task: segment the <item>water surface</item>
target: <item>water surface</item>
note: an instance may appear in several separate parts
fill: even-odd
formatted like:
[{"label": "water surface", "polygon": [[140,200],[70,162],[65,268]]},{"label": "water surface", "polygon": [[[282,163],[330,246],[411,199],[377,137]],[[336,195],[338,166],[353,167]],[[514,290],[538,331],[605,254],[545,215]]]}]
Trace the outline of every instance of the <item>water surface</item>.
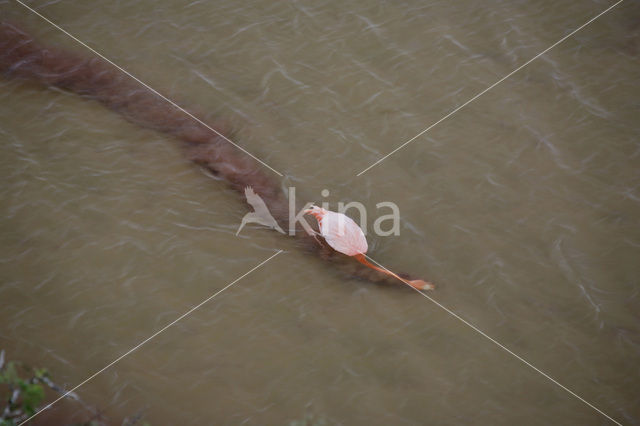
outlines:
[{"label": "water surface", "polygon": [[[182,1],[91,2],[32,1],[30,5],[110,59],[181,104],[202,111],[206,120],[224,117],[236,124],[235,140],[285,175],[282,186],[295,185],[303,196],[321,202],[320,190],[330,189],[329,203],[360,201],[375,215],[377,202],[394,201],[402,211],[400,237],[370,237],[371,255],[382,264],[426,277],[439,285],[431,296],[623,424],[640,424],[640,309],[640,197],[638,104],[639,4],[625,2],[360,177],[356,174],[609,6],[609,2],[411,2],[383,4],[361,1],[286,2]],[[133,125],[96,103],[65,92],[5,79],[0,81],[0,197],[0,345],[12,357],[48,367],[58,382],[72,387],[281,248],[285,252],[78,390],[84,400],[103,409],[114,424],[141,410],[150,424],[285,424],[308,417],[331,424],[608,424],[606,418],[416,293],[354,280],[297,250],[292,240],[253,225],[234,235],[247,207],[238,195],[189,164],[171,138]],[[46,42],[90,56],[90,52],[15,2],[1,1],[0,15],[20,24]]]}]

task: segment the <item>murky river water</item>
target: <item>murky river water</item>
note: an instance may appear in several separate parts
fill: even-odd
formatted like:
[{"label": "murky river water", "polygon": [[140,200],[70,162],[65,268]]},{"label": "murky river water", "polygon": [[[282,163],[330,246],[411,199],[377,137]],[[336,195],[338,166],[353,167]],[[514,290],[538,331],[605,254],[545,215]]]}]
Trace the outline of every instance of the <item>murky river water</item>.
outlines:
[{"label": "murky river water", "polygon": [[[178,102],[235,122],[235,140],[287,176],[283,181],[315,201],[360,201],[369,208],[371,226],[379,201],[395,201],[402,214],[401,236],[369,237],[372,257],[385,264],[423,276],[439,284],[431,296],[618,421],[640,425],[640,182],[639,105],[640,5],[628,0],[361,176],[355,175],[612,4],[604,1],[474,2],[324,2],[138,1],[35,1],[28,4],[121,66]],[[610,424],[605,417],[417,293],[355,281],[300,251],[286,236],[250,224],[237,236],[233,235],[247,208],[238,195],[189,164],[172,138],[133,125],[97,103],[27,82],[2,79],[0,83],[0,324],[0,345],[10,357],[48,367],[57,381],[71,388],[280,249],[286,251],[79,389],[82,399],[101,408],[114,424],[142,410],[150,424],[285,424],[306,418],[321,424]],[[1,1],[0,16],[20,24],[45,42],[90,56],[90,52],[15,2]]]}]

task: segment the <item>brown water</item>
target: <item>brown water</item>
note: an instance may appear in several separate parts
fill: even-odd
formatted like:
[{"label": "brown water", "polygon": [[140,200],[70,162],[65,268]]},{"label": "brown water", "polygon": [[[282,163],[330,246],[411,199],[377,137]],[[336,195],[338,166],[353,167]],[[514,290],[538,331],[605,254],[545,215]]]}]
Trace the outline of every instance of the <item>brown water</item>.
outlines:
[{"label": "brown water", "polygon": [[[362,201],[376,217],[375,203],[393,200],[402,210],[401,236],[369,238],[373,259],[437,282],[438,288],[431,296],[623,424],[640,424],[640,182],[639,105],[640,5],[628,0],[360,177],[354,175],[611,5],[607,2],[417,2],[382,4],[371,2],[221,2],[136,0],[127,2],[34,1],[29,4],[116,63],[180,103],[236,122],[236,141],[286,175],[282,182],[321,202],[320,190],[330,189],[329,203]],[[280,255],[78,390],[84,401],[102,408],[114,424],[142,410],[150,424],[283,424],[311,417],[319,424],[610,424],[603,416],[415,292],[354,281],[297,250],[289,238],[251,224],[236,238],[234,234],[247,208],[238,195],[189,164],[171,138],[134,126],[96,103],[68,93],[0,79],[0,195],[0,345],[13,358],[48,367],[57,381],[71,388],[280,249]],[[44,41],[91,56],[88,51],[15,2],[0,1],[0,15],[24,26]]]}]

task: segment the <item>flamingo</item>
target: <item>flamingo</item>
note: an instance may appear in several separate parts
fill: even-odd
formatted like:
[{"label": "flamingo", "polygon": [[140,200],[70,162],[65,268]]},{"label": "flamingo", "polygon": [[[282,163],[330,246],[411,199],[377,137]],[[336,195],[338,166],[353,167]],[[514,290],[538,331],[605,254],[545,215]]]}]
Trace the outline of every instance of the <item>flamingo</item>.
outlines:
[{"label": "flamingo", "polygon": [[358,261],[368,267],[390,276],[394,277],[403,282],[418,290],[429,290],[434,289],[434,285],[422,280],[407,280],[390,271],[371,264],[366,258],[365,254],[368,250],[368,246],[366,238],[361,228],[350,218],[343,214],[327,210],[311,204],[311,208],[304,210],[305,214],[309,214],[315,217],[318,222],[320,233],[330,247],[337,251],[349,256],[353,257]]}]

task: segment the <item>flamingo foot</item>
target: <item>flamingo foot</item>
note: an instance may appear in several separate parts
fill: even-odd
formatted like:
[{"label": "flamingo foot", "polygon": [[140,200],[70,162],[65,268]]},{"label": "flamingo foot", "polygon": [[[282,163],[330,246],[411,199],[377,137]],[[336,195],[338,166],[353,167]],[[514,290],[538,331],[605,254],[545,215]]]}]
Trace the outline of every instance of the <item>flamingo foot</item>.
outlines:
[{"label": "flamingo foot", "polygon": [[408,282],[411,286],[419,290],[431,290],[435,289],[435,285],[431,283],[421,280],[416,280],[408,281]]}]

